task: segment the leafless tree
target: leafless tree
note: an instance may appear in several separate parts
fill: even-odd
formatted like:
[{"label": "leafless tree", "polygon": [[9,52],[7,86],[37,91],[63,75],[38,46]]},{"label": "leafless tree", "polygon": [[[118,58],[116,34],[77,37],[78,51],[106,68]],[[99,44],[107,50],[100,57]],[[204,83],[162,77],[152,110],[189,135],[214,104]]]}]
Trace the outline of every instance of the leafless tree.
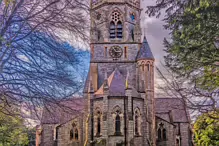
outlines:
[{"label": "leafless tree", "polygon": [[89,19],[87,18],[89,11],[88,2],[85,0],[10,0],[8,4],[6,1],[0,1],[0,111],[10,115],[11,110],[7,107],[17,107],[24,104],[31,105],[32,109],[36,111],[46,103],[58,103],[61,99],[69,97],[79,92],[83,86],[82,76],[78,70],[82,70],[84,65],[81,58],[84,52],[78,51],[66,43],[62,39],[63,34],[68,34],[74,37],[75,40],[86,44],[88,37]]},{"label": "leafless tree", "polygon": [[[203,89],[198,87],[198,84],[190,79],[185,77],[180,77],[175,73],[169,70],[166,66],[162,65],[162,66],[158,68],[158,66],[156,69],[158,74],[159,82],[157,83],[157,87],[156,87],[160,94],[157,96],[164,96],[180,98],[185,105],[195,117],[201,113],[210,113],[210,111],[219,112],[219,91],[217,90],[212,91],[204,90]],[[216,117],[211,117],[214,118]]]}]

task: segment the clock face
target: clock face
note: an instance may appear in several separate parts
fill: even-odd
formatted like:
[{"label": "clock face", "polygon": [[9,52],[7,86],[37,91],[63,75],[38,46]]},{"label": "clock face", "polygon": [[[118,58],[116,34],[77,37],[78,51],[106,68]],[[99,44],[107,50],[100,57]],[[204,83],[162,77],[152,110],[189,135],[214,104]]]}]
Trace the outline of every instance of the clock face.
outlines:
[{"label": "clock face", "polygon": [[118,46],[112,46],[109,51],[110,56],[114,58],[120,58],[122,56],[123,52],[122,48]]}]

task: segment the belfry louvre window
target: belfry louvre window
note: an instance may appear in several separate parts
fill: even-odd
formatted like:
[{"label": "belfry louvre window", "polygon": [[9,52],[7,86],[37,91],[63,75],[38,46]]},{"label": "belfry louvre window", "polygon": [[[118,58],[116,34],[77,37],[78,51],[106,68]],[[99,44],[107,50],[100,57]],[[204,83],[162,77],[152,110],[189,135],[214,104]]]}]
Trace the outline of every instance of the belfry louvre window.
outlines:
[{"label": "belfry louvre window", "polygon": [[117,38],[122,38],[122,33],[123,29],[122,26],[122,22],[120,20],[117,24],[117,34],[116,32]]},{"label": "belfry louvre window", "polygon": [[111,17],[110,28],[109,27],[110,31],[109,29],[110,34],[110,38],[112,39],[117,38],[121,39],[123,36],[123,27],[121,19],[121,14],[116,10],[112,13]]},{"label": "belfry louvre window", "polygon": [[116,30],[115,23],[112,21],[110,24],[110,38],[115,38],[116,36]]}]

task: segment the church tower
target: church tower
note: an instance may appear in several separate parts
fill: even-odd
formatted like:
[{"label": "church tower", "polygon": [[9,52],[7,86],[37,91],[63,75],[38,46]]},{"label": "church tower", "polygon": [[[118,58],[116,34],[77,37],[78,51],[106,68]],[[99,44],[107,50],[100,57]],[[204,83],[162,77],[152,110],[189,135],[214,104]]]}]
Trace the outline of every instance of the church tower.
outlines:
[{"label": "church tower", "polygon": [[137,145],[142,146],[155,146],[155,124],[154,101],[154,58],[147,41],[146,36],[141,42],[141,37],[140,16],[141,12],[140,5],[140,0],[91,0],[90,5],[91,9],[90,44],[91,53],[90,68],[84,91],[84,95],[87,99],[87,109],[89,119],[87,132],[85,132],[88,139],[87,145],[93,146],[99,145],[114,146],[133,146]]}]

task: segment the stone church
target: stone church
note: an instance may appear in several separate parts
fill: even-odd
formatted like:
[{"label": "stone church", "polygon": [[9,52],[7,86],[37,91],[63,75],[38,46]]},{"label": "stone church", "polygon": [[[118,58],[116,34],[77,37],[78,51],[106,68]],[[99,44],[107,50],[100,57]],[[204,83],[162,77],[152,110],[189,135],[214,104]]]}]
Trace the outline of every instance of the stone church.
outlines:
[{"label": "stone church", "polygon": [[140,23],[140,15],[141,11],[140,4],[140,0],[91,0],[91,21],[90,44],[91,55],[90,66],[84,89],[84,96],[80,98],[74,98],[61,102],[65,105],[69,105],[74,111],[70,113],[63,112],[63,108],[58,107],[54,109],[52,116],[44,109],[41,121],[41,125],[37,127],[36,136],[36,145],[39,146],[192,146],[192,135],[189,116],[184,104],[181,99],[175,98],[155,98],[154,87],[154,64],[155,60],[150,48],[146,36],[142,39],[142,35]]}]

